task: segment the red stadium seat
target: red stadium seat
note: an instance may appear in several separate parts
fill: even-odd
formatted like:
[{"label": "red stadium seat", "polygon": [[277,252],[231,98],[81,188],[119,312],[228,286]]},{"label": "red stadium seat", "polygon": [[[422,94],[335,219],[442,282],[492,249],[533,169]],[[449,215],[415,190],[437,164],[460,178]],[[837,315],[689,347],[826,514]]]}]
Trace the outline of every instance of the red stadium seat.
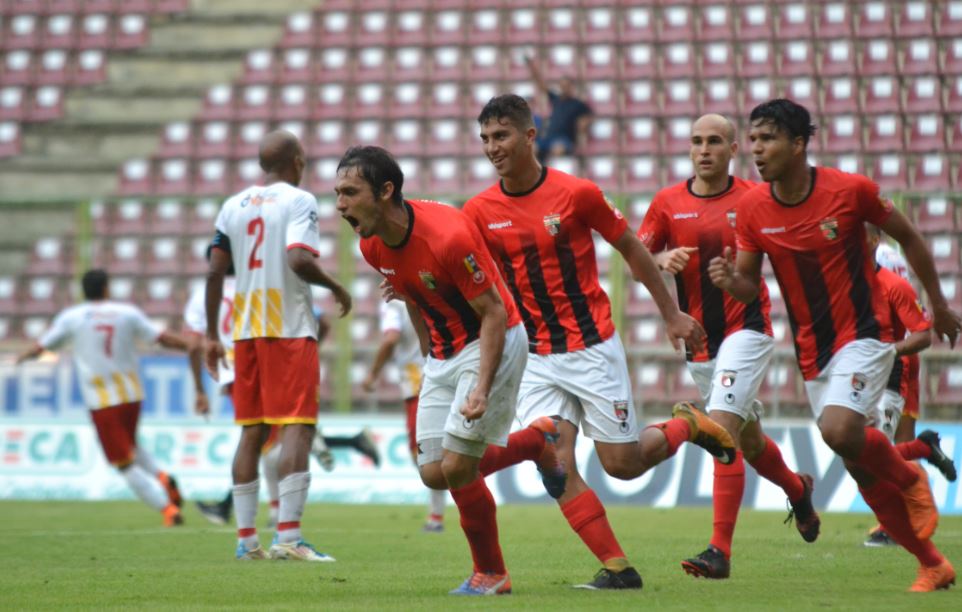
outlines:
[{"label": "red stadium seat", "polygon": [[331,7],[327,7],[328,10],[321,14],[318,34],[314,44],[319,47],[321,42],[324,47],[333,46],[345,46],[353,43],[352,18],[352,12],[345,10],[331,10]]},{"label": "red stadium seat", "polygon": [[469,13],[470,20],[467,26],[467,41],[469,45],[494,44],[500,43],[502,38],[501,29],[501,25],[498,11],[494,10],[480,10]]},{"label": "red stadium seat", "polygon": [[815,32],[817,37],[823,40],[850,39],[853,33],[852,24],[851,6],[844,2],[832,2],[813,7],[817,12],[815,22]]},{"label": "red stadium seat", "polygon": [[652,45],[648,43],[632,44],[622,50],[621,54],[622,60],[622,64],[621,73],[623,78],[627,79],[650,78],[654,77],[658,70],[656,57]]},{"label": "red stadium seat", "polygon": [[74,81],[74,59],[63,49],[50,49],[42,52],[37,68],[34,82],[38,84],[64,86]]},{"label": "red stadium seat", "polygon": [[225,157],[231,153],[232,135],[231,124],[225,121],[214,121],[197,124],[198,134],[194,152],[196,156],[201,158],[216,157]]},{"label": "red stadium seat", "polygon": [[339,83],[328,83],[316,87],[317,99],[310,105],[311,119],[318,120],[332,118],[342,118],[350,107],[346,105],[347,101],[345,91],[345,87]]},{"label": "red stadium seat", "polygon": [[271,117],[272,113],[272,103],[273,91],[270,86],[260,85],[250,85],[243,87],[240,91],[240,97],[236,111],[236,117],[242,119],[267,119]]},{"label": "red stadium seat", "polygon": [[904,128],[901,115],[895,114],[874,115],[868,119],[868,128],[865,151],[876,153],[881,153],[904,150],[905,142]]},{"label": "red stadium seat", "polygon": [[134,49],[146,45],[149,39],[149,31],[147,27],[145,16],[138,14],[129,14],[127,15],[118,16],[117,25],[112,43],[112,47],[118,49]]},{"label": "red stadium seat", "polygon": [[68,13],[52,13],[46,20],[43,32],[42,45],[48,49],[68,49],[73,48],[76,39],[75,20],[75,15]]},{"label": "red stadium seat", "polygon": [[579,41],[578,22],[575,17],[575,13],[568,7],[558,8],[547,9],[544,38],[544,44],[575,43]]},{"label": "red stadium seat", "polygon": [[772,44],[768,41],[759,40],[743,44],[738,58],[738,75],[743,78],[770,77],[776,73],[776,60]]},{"label": "red stadium seat", "polygon": [[945,150],[945,127],[942,114],[927,114],[923,115],[908,115],[907,119],[909,130],[907,141],[907,150],[917,153],[936,152]]},{"label": "red stadium seat", "polygon": [[929,403],[951,405],[957,406],[962,404],[962,367],[948,362],[940,369],[929,372],[929,392],[928,399]]},{"label": "red stadium seat", "polygon": [[421,134],[421,125],[419,121],[406,119],[405,120],[395,121],[390,124],[390,149],[394,155],[413,156],[419,156],[425,154],[425,151]]},{"label": "red stadium seat", "polygon": [[584,171],[585,177],[594,182],[603,190],[610,193],[619,192],[622,187],[620,164],[620,157],[610,154],[608,155],[603,154],[599,155],[595,155],[585,158]]},{"label": "red stadium seat", "polygon": [[391,43],[396,46],[427,46],[429,42],[429,29],[425,26],[426,20],[426,13],[422,10],[406,10],[396,14],[391,36]]},{"label": "red stadium seat", "polygon": [[662,114],[671,116],[678,115],[692,115],[696,113],[698,109],[698,101],[695,85],[692,81],[680,79],[663,83],[664,103]]},{"label": "red stadium seat", "polygon": [[[397,160],[405,178],[404,185],[404,189],[411,193],[417,195],[424,192],[425,184],[424,178],[419,159],[411,157],[400,157]],[[329,176],[334,176],[334,172],[330,172]]]},{"label": "red stadium seat", "polygon": [[954,76],[946,78],[947,98],[945,104],[945,111],[951,113],[962,113],[962,77]]},{"label": "red stadium seat", "polygon": [[942,233],[944,234],[927,235],[926,239],[934,261],[936,270],[941,274],[949,273],[954,274],[958,273],[960,269],[960,263],[958,239],[957,235],[949,233]]},{"label": "red stadium seat", "polygon": [[584,16],[584,41],[590,43],[612,43],[618,40],[618,28],[615,19],[614,12],[612,8],[606,6],[586,9]]},{"label": "red stadium seat", "polygon": [[738,6],[738,19],[737,38],[739,41],[772,40],[774,33],[772,14],[767,4],[762,3]]},{"label": "red stadium seat", "polygon": [[187,215],[184,203],[179,199],[170,198],[161,200],[147,210],[146,230],[154,235],[182,235],[186,228],[186,219]]},{"label": "red stadium seat", "polygon": [[656,16],[652,6],[626,6],[620,18],[621,29],[618,40],[623,44],[634,44],[644,41],[655,41]]},{"label": "red stadium seat", "polygon": [[939,37],[962,36],[962,3],[957,0],[950,0],[946,2],[939,3],[937,19],[936,20],[936,30]]},{"label": "red stadium seat", "polygon": [[690,149],[691,137],[691,128],[693,120],[690,116],[684,117],[675,117],[666,119],[666,124],[664,130],[665,138],[665,142],[662,150],[666,153],[671,154],[677,154],[686,152]]},{"label": "red stadium seat", "polygon": [[951,190],[950,167],[949,161],[944,155],[937,153],[928,153],[917,158],[912,178],[912,188],[921,191],[939,191],[944,192]]},{"label": "red stadium seat", "polygon": [[681,4],[672,3],[662,7],[660,25],[656,30],[658,42],[667,42],[690,41],[695,39],[695,16],[691,7]]},{"label": "red stadium seat", "polygon": [[109,47],[112,41],[113,35],[113,25],[108,15],[101,13],[91,13],[83,16],[75,44],[80,49],[104,49]]},{"label": "red stadium seat", "polygon": [[442,119],[432,118],[426,127],[425,144],[425,149],[430,155],[439,156],[460,156],[466,154],[469,148],[467,143],[477,137],[473,131],[469,131],[466,125],[455,119]]},{"label": "red stadium seat", "polygon": [[20,153],[22,143],[21,136],[20,127],[18,123],[10,121],[0,121],[0,158],[15,156]]},{"label": "red stadium seat", "polygon": [[145,270],[147,274],[152,275],[177,273],[182,266],[180,254],[181,250],[178,238],[168,236],[155,238],[150,243],[150,251]]},{"label": "red stadium seat", "polygon": [[548,79],[559,79],[563,77],[572,77],[576,79],[580,78],[579,55],[574,45],[562,44],[546,47],[546,60],[543,65],[542,70],[544,77]]},{"label": "red stadium seat", "polygon": [[944,41],[944,50],[942,67],[941,72],[948,75],[958,75],[962,74],[962,37]]},{"label": "red stadium seat", "polygon": [[684,78],[694,76],[697,68],[695,61],[696,55],[692,44],[685,42],[675,42],[661,47],[661,60],[660,75],[662,79]]},{"label": "red stadium seat", "polygon": [[268,130],[265,122],[261,121],[247,121],[236,126],[236,134],[229,152],[230,156],[234,158],[243,157],[255,157],[257,156],[261,141]]},{"label": "red stadium seat", "polygon": [[443,83],[438,83],[432,87],[431,94],[426,111],[427,116],[439,118],[442,117],[461,117],[465,115],[464,98],[461,96],[459,84],[454,82],[447,82]]},{"label": "red stadium seat", "polygon": [[857,6],[857,11],[854,16],[855,32],[859,38],[879,38],[892,37],[894,32],[892,12],[888,2],[880,0],[865,2]]},{"label": "red stadium seat", "polygon": [[813,43],[807,40],[798,40],[788,42],[782,45],[779,52],[778,72],[780,76],[790,77],[812,75],[817,55]]},{"label": "red stadium seat", "polygon": [[315,124],[312,132],[306,143],[308,158],[337,155],[344,152],[349,144],[345,135],[344,122],[337,120],[325,120]]},{"label": "red stadium seat", "polygon": [[76,66],[73,78],[73,83],[77,85],[87,85],[99,83],[105,81],[107,77],[104,51],[89,49],[78,52]]},{"label": "red stadium seat", "polygon": [[841,114],[852,111],[858,108],[858,94],[859,88],[857,80],[851,77],[839,77],[823,81],[824,99],[822,106],[822,112],[826,114]]},{"label": "red stadium seat", "polygon": [[933,75],[938,73],[938,47],[933,39],[912,39],[903,42],[901,46],[902,50],[901,57],[901,73],[908,75]]},{"label": "red stadium seat", "polygon": [[875,76],[866,81],[864,87],[864,98],[863,111],[870,114],[889,113],[896,113],[901,112],[900,87],[896,78],[891,76]]},{"label": "red stadium seat", "polygon": [[245,61],[243,74],[240,81],[245,84],[264,83],[272,83],[275,79],[275,64],[273,51],[269,49],[255,49],[248,52]]},{"label": "red stadium seat", "polygon": [[921,76],[912,78],[904,78],[903,87],[906,91],[904,110],[908,113],[940,112],[942,108],[942,97],[941,84],[938,78],[930,76]]},{"label": "red stadium seat", "polygon": [[431,28],[431,41],[433,45],[452,45],[463,44],[465,38],[463,13],[459,10],[441,10],[434,13],[434,17]]},{"label": "red stadium seat", "polygon": [[122,166],[118,189],[119,193],[124,195],[141,194],[147,194],[151,192],[152,188],[152,181],[151,168],[149,162],[143,159],[134,159],[128,161]]},{"label": "red stadium seat", "polygon": [[61,284],[58,279],[46,277],[37,277],[27,280],[27,291],[21,306],[22,312],[34,315],[52,315],[62,308],[65,301],[62,289],[57,287]]},{"label": "red stadium seat", "polygon": [[309,84],[289,84],[275,90],[276,99],[271,110],[274,118],[282,120],[307,120],[310,116],[309,100],[310,94]]},{"label": "red stadium seat", "polygon": [[832,116],[827,118],[824,134],[824,151],[834,153],[860,151],[862,147],[862,127],[860,118],[849,114]]},{"label": "red stadium seat", "polygon": [[711,112],[726,115],[736,115],[739,111],[737,104],[737,97],[733,80],[721,78],[704,81],[701,91],[701,101],[698,107],[698,113],[705,113]]},{"label": "red stadium seat", "polygon": [[464,67],[460,48],[451,46],[438,47],[433,50],[431,61],[431,70],[430,72],[432,80],[439,81],[461,80],[464,76]]},{"label": "red stadium seat", "polygon": [[316,73],[314,77],[321,85],[346,81],[352,77],[352,71],[349,54],[345,48],[339,47],[328,47],[320,50],[320,60],[316,68]]},{"label": "red stadium seat", "polygon": [[314,59],[312,56],[312,50],[308,47],[300,48],[288,48],[283,50],[280,64],[277,70],[276,80],[280,83],[292,83],[307,84],[312,82],[314,70]]},{"label": "red stadium seat", "polygon": [[907,0],[894,10],[895,22],[895,34],[899,37],[931,37],[934,32],[933,17],[930,2],[915,0]]},{"label": "red stadium seat", "polygon": [[591,108],[594,115],[607,116],[611,116],[617,114],[618,110],[617,86],[612,81],[592,81],[585,84],[586,92],[586,101]]},{"label": "red stadium seat", "polygon": [[740,98],[738,103],[745,113],[749,113],[756,106],[773,98],[775,94],[773,87],[772,79],[766,78],[758,78],[742,82],[742,89],[738,93]]},{"label": "red stadium seat", "polygon": [[648,317],[646,316],[627,321],[628,328],[630,329],[630,333],[628,345],[631,348],[637,347],[644,348],[650,348],[664,346],[668,340],[665,334],[664,325],[661,319],[657,317]]},{"label": "red stadium seat", "polygon": [[475,158],[467,160],[467,172],[465,190],[468,193],[478,193],[488,188],[498,180],[497,174],[494,168],[487,159]]},{"label": "red stadium seat", "polygon": [[471,75],[471,80],[500,80],[503,76],[505,71],[503,66],[502,55],[498,47],[491,45],[479,45],[471,48],[468,57],[467,74]]},{"label": "red stadium seat", "polygon": [[373,46],[357,50],[357,60],[355,66],[353,78],[356,83],[367,83],[386,80],[389,75],[390,64],[387,58],[388,54],[388,50],[382,46]]},{"label": "red stadium seat", "polygon": [[435,158],[430,160],[427,166],[427,174],[426,181],[428,192],[436,194],[459,194],[463,192],[462,175],[460,164],[458,159],[446,158]]},{"label": "red stadium seat", "polygon": [[309,48],[313,46],[319,35],[315,30],[316,26],[315,17],[313,13],[309,11],[292,12],[288,17],[285,26],[284,32],[277,44],[282,48]]},{"label": "red stadium seat", "polygon": [[633,360],[632,371],[632,387],[640,409],[644,409],[645,405],[649,403],[665,402],[666,398],[673,397],[667,388],[667,374],[665,365],[657,361],[641,361]]},{"label": "red stadium seat", "polygon": [[731,40],[734,36],[735,30],[735,19],[731,8],[723,3],[713,3],[701,7],[701,11],[698,30],[695,39],[701,41]]},{"label": "red stadium seat", "polygon": [[69,255],[67,246],[62,239],[48,236],[37,240],[30,255],[25,272],[30,275],[64,276],[71,274],[72,259]]},{"label": "red stadium seat", "polygon": [[617,64],[616,59],[618,54],[612,45],[604,44],[595,44],[586,48],[584,52],[585,64],[585,73],[584,75],[586,79],[614,79],[617,75]]},{"label": "red stadium seat", "polygon": [[818,108],[819,104],[817,91],[814,80],[809,77],[796,77],[786,80],[785,82],[783,95],[813,111]]},{"label": "red stadium seat", "polygon": [[640,193],[655,192],[663,186],[660,168],[656,157],[648,155],[629,156],[625,161],[625,190],[632,193]]},{"label": "red stadium seat", "polygon": [[414,82],[409,82],[405,83],[399,83],[394,86],[392,103],[388,106],[388,113],[391,118],[420,118],[425,116],[424,102],[425,96],[424,92],[426,88],[422,87],[420,83]]},{"label": "red stadium seat", "polygon": [[668,184],[676,184],[693,176],[693,168],[690,156],[686,154],[680,154],[672,156],[668,160],[666,171],[666,179]]},{"label": "red stadium seat", "polygon": [[908,175],[905,159],[899,155],[889,154],[891,155],[881,155],[874,158],[871,177],[879,186],[882,191],[894,191],[903,190],[908,187]]},{"label": "red stadium seat", "polygon": [[813,33],[811,10],[805,3],[794,3],[779,6],[776,24],[776,32],[780,40],[791,40],[811,38]]},{"label": "red stadium seat", "polygon": [[4,36],[2,46],[7,49],[32,49],[40,47],[41,37],[38,17],[33,14],[21,14],[12,16],[9,20],[9,24],[5,23]]},{"label": "red stadium seat", "polygon": [[34,56],[32,52],[28,50],[14,50],[6,53],[2,70],[0,77],[4,85],[29,85],[35,81]]},{"label": "red stadium seat", "polygon": [[912,207],[915,214],[915,224],[922,232],[941,231],[954,228],[956,224],[956,217],[957,203],[949,200],[943,196],[930,195],[925,196]]},{"label": "red stadium seat", "polygon": [[893,41],[885,38],[865,40],[859,58],[859,71],[861,75],[869,76],[882,75],[898,75],[897,54]]},{"label": "red stadium seat", "polygon": [[851,40],[835,40],[833,41],[823,41],[821,45],[821,52],[819,56],[819,76],[841,76],[854,75],[856,71],[855,51]]},{"label": "red stadium seat", "polygon": [[190,192],[191,172],[190,163],[185,159],[173,158],[169,159],[157,160],[154,172],[154,178],[153,192],[160,194],[184,194]]},{"label": "red stadium seat", "polygon": [[204,105],[199,118],[205,120],[220,120],[233,118],[234,112],[234,101],[233,90],[230,85],[215,85],[208,90],[204,101]]},{"label": "red stadium seat", "polygon": [[225,160],[221,159],[206,159],[198,162],[193,184],[193,193],[200,195],[224,195],[228,193],[228,184],[229,178],[227,164]]},{"label": "red stadium seat", "polygon": [[368,145],[377,144],[383,141],[385,132],[383,123],[379,119],[375,118],[355,122],[353,126],[353,135],[352,142],[361,145]]},{"label": "red stadium seat", "polygon": [[589,126],[589,138],[584,148],[583,153],[588,156],[605,155],[609,155],[621,152],[620,141],[620,131],[617,120],[609,117],[596,117],[591,122]]},{"label": "red stadium seat", "polygon": [[624,152],[630,154],[652,154],[661,152],[659,137],[660,132],[654,119],[642,116],[625,119],[625,139],[623,147]]}]

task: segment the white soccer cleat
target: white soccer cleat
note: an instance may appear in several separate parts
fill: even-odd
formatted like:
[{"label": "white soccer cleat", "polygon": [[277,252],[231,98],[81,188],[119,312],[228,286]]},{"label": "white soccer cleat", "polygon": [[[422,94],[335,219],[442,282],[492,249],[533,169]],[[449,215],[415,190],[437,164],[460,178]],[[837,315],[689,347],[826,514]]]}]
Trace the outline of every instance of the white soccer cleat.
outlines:
[{"label": "white soccer cleat", "polygon": [[324,439],[321,428],[317,427],[311,448],[311,452],[317,459],[323,469],[328,472],[333,471],[335,464],[335,459],[333,454]]},{"label": "white soccer cleat", "polygon": [[269,555],[259,544],[252,548],[247,548],[243,543],[239,542],[235,554],[235,558],[238,560],[261,560],[270,559]]},{"label": "white soccer cleat", "polygon": [[337,560],[334,557],[317,551],[314,547],[302,539],[296,542],[286,543],[274,543],[270,548],[270,558],[277,560],[289,560],[319,562],[333,562]]}]

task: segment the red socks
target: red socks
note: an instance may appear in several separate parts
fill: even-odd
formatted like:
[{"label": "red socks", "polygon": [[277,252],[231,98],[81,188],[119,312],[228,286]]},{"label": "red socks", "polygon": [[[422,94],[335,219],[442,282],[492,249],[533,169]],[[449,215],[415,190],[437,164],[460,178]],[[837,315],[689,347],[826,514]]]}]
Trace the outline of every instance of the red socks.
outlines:
[{"label": "red socks", "polygon": [[931,455],[931,447],[920,440],[916,439],[906,442],[900,443],[895,445],[895,449],[906,461],[910,461],[922,459],[928,459]]},{"label": "red socks", "polygon": [[893,483],[900,490],[904,490],[916,482],[920,474],[899,454],[884,433],[873,427],[865,427],[865,442],[862,451],[856,460],[857,465],[879,479]]},{"label": "red socks", "polygon": [[754,468],[759,475],[782,488],[789,499],[794,502],[799,500],[804,493],[804,486],[798,475],[790,470],[785,463],[779,448],[773,440],[765,435],[765,446],[763,452],[753,459],[749,460],[749,464]]},{"label": "red socks", "polygon": [[880,479],[868,489],[859,489],[864,499],[873,511],[884,529],[901,545],[917,558],[923,566],[932,567],[940,564],[944,560],[942,556],[930,540],[920,540],[913,530],[902,493],[890,482]]},{"label": "red socks", "polygon": [[681,444],[689,440],[691,436],[690,426],[687,420],[680,418],[674,418],[664,422],[649,426],[649,428],[658,428],[664,435],[668,444],[668,450],[666,458],[675,455]]},{"label": "red socks", "polygon": [[605,509],[594,491],[589,489],[561,506],[562,512],[572,528],[596,557],[603,564],[612,559],[626,557],[611,528],[607,518]]},{"label": "red socks", "polygon": [[714,463],[713,502],[714,517],[713,524],[713,532],[710,544],[722,551],[726,558],[730,558],[732,539],[745,485],[745,472],[742,451],[738,450],[733,464],[723,465],[716,459]]},{"label": "red socks", "polygon": [[449,490],[460,512],[460,522],[469,544],[474,564],[474,572],[505,574],[506,571],[499,543],[495,501],[483,478],[479,477],[472,483],[458,489]]},{"label": "red socks", "polygon": [[546,442],[544,435],[541,431],[528,427],[515,432],[509,435],[507,447],[500,447],[493,445],[489,445],[481,459],[478,469],[483,477],[526,460],[537,460],[543,452]]}]

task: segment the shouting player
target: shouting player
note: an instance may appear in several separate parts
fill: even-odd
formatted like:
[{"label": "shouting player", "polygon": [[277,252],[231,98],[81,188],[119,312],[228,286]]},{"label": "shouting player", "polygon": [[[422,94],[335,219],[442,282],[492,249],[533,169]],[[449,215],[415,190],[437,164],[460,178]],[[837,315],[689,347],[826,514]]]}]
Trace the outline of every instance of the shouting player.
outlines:
[{"label": "shouting player", "polygon": [[608,297],[600,286],[591,230],[595,230],[619,251],[631,269],[633,278],[648,286],[666,322],[669,337],[677,349],[679,338],[696,347],[704,341],[702,326],[676,307],[650,254],[595,184],[540,165],[534,151],[536,134],[531,112],[523,97],[508,94],[491,99],[478,116],[484,151],[502,180],[465,203],[464,211],[475,223],[497,263],[519,309],[527,333],[529,356],[521,385],[518,415],[524,425],[548,416],[560,420],[559,456],[568,469],[567,489],[558,502],[570,526],[603,565],[591,583],[579,586],[592,589],[642,588],[642,580],[625,555],[612,530],[600,500],[579,475],[575,460],[575,443],[579,426],[594,445],[605,472],[619,479],[634,479],[675,453],[681,442],[692,441],[730,462],[735,456],[731,435],[688,403],[675,405],[675,418],[639,432],[624,349],[613,325]]},{"label": "shouting player", "polygon": [[865,499],[886,531],[917,558],[921,566],[911,591],[932,591],[954,584],[955,570],[930,540],[939,517],[922,467],[901,457],[884,433],[868,424],[885,387],[894,359],[891,331],[881,324],[887,304],[867,248],[864,223],[871,222],[901,243],[932,302],[934,332],[948,337],[953,346],[962,325],[959,315],[950,309],[941,291],[931,255],[919,233],[902,214],[879,196],[878,186],[865,177],[807,164],[807,144],[814,130],[808,110],[792,101],[780,99],[758,105],[751,113],[750,150],[763,181],[743,196],[737,207],[737,261],[733,261],[731,248],[710,262],[709,271],[713,283],[748,305],[759,296],[763,253],[768,255],[785,299],[794,336],[797,358],[816,421],[826,444],[841,456]]},{"label": "shouting player", "polygon": [[755,184],[729,175],[729,164],[738,147],[734,125],[725,117],[709,113],[692,124],[690,154],[694,167],[694,177],[656,193],[638,234],[662,268],[675,276],[680,309],[698,319],[708,334],[705,350],[687,350],[687,367],[705,401],[709,417],[724,427],[737,443],[736,460],[727,466],[715,459],[713,490],[714,523],[710,544],[705,551],[681,564],[693,576],[721,579],[729,577],[732,539],[745,485],[744,458],[759,474],[782,488],[790,501],[797,528],[805,541],[814,542],[819,535],[820,520],[811,503],[813,480],[810,475],[793,473],[786,465],[777,444],[762,432],[757,394],[774,352],[770,315],[771,306],[765,280],[760,281],[758,296],[749,305],[742,304],[711,283],[707,268],[712,258],[722,255],[723,247],[735,248],[735,204]]},{"label": "shouting player", "polygon": [[[318,552],[301,537],[300,522],[310,483],[309,456],[317,418],[319,396],[318,327],[313,311],[310,283],[330,288],[344,315],[351,309],[350,295],[318,265],[317,200],[308,192],[298,189],[305,165],[304,150],[295,136],[282,130],[265,135],[259,150],[260,164],[265,173],[264,186],[252,186],[226,200],[217,218],[206,288],[206,325],[205,361],[213,377],[226,354],[220,336],[224,278],[231,265],[236,271],[233,326],[235,379],[232,391],[236,422],[243,427],[233,465],[233,493],[238,531],[237,559],[291,559],[309,561],[333,561],[332,557]],[[279,507],[276,536],[268,554],[259,544],[255,524],[258,501],[258,459],[271,425],[283,425],[278,470]]]},{"label": "shouting player", "polygon": [[143,392],[138,372],[137,341],[148,343],[155,342],[167,348],[187,351],[187,341],[179,335],[158,329],[137,306],[110,300],[108,275],[104,270],[94,269],[84,273],[81,283],[85,302],[71,307],[56,316],[50,328],[42,335],[34,346],[17,357],[17,364],[35,358],[45,350],[55,350],[72,345],[74,361],[83,398],[91,413],[91,417],[107,460],[118,469],[137,496],[148,505],[163,514],[164,526],[174,526],[183,522],[179,509],[182,500],[174,478],[159,468],[152,457],[137,442],[137,429]]},{"label": "shouting player", "polygon": [[486,475],[525,459],[537,461],[546,487],[555,498],[564,492],[565,477],[550,441],[558,434],[554,423],[548,417],[510,435],[520,381],[527,357],[525,332],[516,307],[476,228],[460,210],[438,203],[402,198],[403,175],[395,159],[384,149],[370,146],[350,148],[339,162],[336,185],[338,211],[361,238],[360,249],[366,261],[384,276],[392,291],[406,300],[411,315],[420,317],[431,338],[417,410],[417,458],[422,481],[431,489],[448,489],[459,511],[474,563],[473,573],[452,595],[489,595],[511,593],[511,583],[500,548],[494,499],[484,480]]}]

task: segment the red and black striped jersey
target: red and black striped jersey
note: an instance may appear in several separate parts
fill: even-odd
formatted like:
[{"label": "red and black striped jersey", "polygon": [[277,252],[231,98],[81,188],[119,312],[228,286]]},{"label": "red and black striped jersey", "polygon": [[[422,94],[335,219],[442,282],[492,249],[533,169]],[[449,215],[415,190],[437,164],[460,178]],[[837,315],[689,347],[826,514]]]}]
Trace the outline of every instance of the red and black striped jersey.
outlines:
[{"label": "red and black striped jersey", "polygon": [[763,279],[758,298],[750,304],[745,305],[714,285],[709,278],[708,267],[711,259],[722,256],[725,246],[735,249],[736,205],[741,196],[754,186],[752,182],[730,176],[727,188],[718,194],[703,196],[696,195],[691,188],[693,178],[659,191],[652,201],[637,235],[652,253],[680,247],[694,247],[699,250],[691,255],[688,264],[675,278],[679,308],[702,323],[707,335],[706,348],[695,352],[688,348],[685,353],[689,361],[702,362],[714,359],[724,338],[738,330],[747,329],[772,336],[770,313],[771,307],[767,286]]},{"label": "red and black striped jersey", "polygon": [[553,169],[544,168],[541,178],[533,188],[524,193],[509,193],[498,183],[469,200],[464,207],[465,213],[477,224],[517,303],[529,338],[529,351],[544,354],[574,352],[605,341],[614,334],[610,302],[599,283],[592,230],[596,230],[609,243],[615,242],[627,229],[627,223],[621,213],[608,202],[596,184]]},{"label": "red and black striped jersey", "polygon": [[891,203],[880,198],[878,186],[868,178],[825,167],[812,167],[810,193],[800,202],[790,206],[775,198],[771,184],[761,184],[748,191],[738,203],[736,235],[739,249],[768,255],[786,303],[799,366],[806,381],[815,378],[843,346],[857,339],[873,339],[892,342],[892,330],[883,326],[888,306],[875,272],[875,263],[868,252],[864,222],[882,225],[892,212]]},{"label": "red and black striped jersey", "polygon": [[[908,281],[896,273],[876,265],[878,280],[886,297],[888,308],[885,324],[891,327],[894,341],[900,341],[908,333],[931,330],[931,320],[914,289]],[[919,358],[917,354],[897,357],[886,388],[904,395],[910,381],[919,378]]]},{"label": "red and black striped jersey", "polygon": [[363,238],[359,247],[366,261],[385,276],[395,291],[416,304],[429,329],[431,337],[431,355],[438,359],[449,359],[479,337],[481,321],[469,302],[494,285],[505,305],[508,328],[520,322],[518,312],[476,227],[463,213],[455,208],[434,202],[407,200],[405,204],[410,222],[407,235],[398,246],[388,246],[379,237]]}]

